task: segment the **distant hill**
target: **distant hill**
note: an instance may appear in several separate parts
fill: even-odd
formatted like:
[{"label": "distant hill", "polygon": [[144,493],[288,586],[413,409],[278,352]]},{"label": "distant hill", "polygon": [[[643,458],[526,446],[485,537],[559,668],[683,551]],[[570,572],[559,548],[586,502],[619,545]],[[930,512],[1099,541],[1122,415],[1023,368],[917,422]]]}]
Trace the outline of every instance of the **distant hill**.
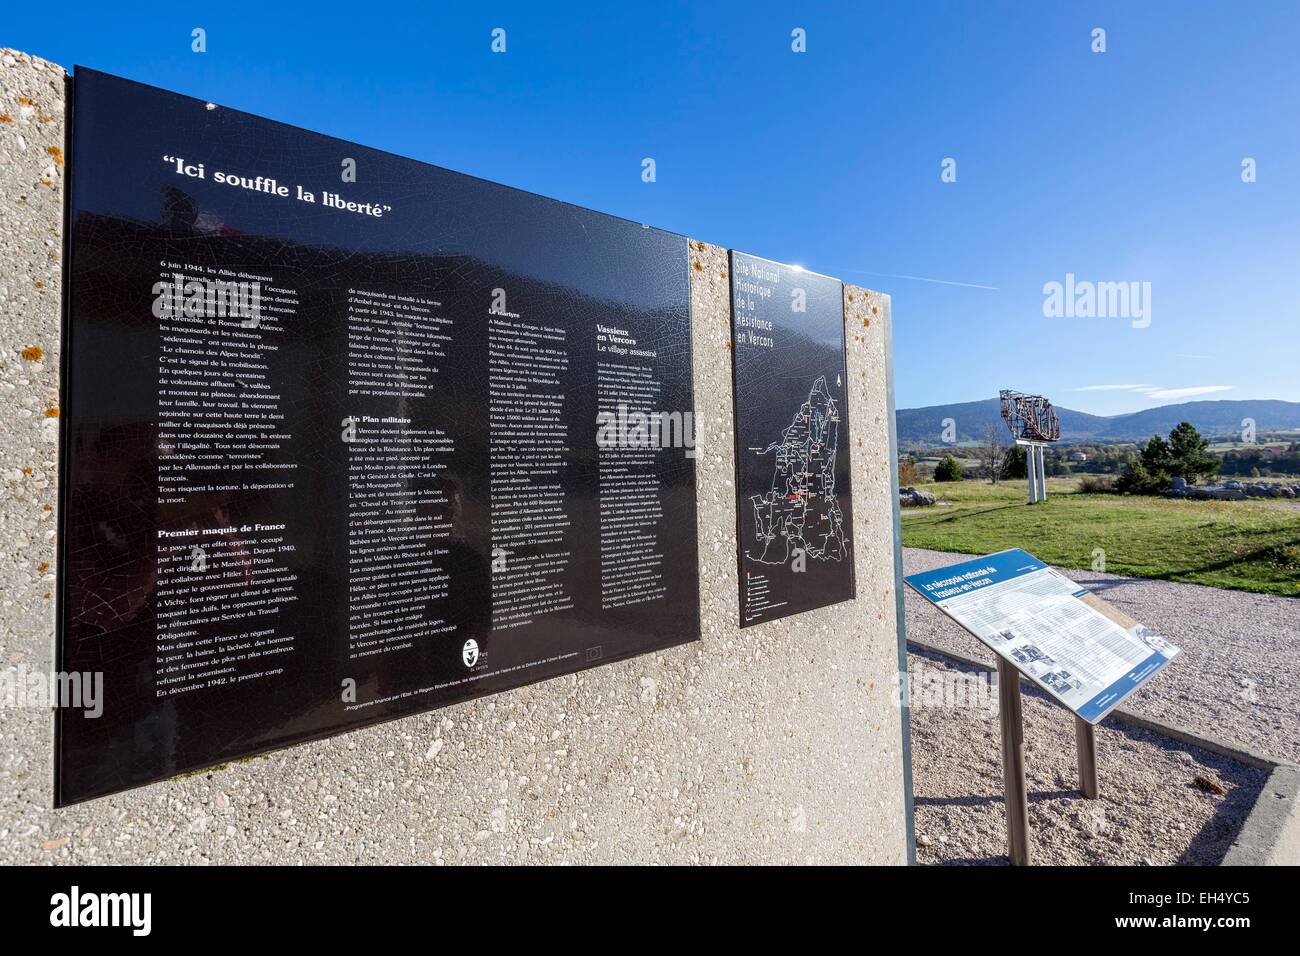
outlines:
[{"label": "distant hill", "polygon": [[1156,433],[1166,434],[1181,421],[1189,421],[1204,435],[1234,435],[1241,432],[1243,419],[1253,418],[1258,432],[1265,432],[1300,428],[1300,403],[1276,400],[1236,401],[1221,400],[1190,402],[1153,408],[1109,419],[1111,423],[1098,437],[1111,439],[1118,436],[1147,438]]},{"label": "distant hill", "polygon": [[[1220,400],[1172,404],[1116,416],[1098,416],[1058,406],[1056,410],[1061,422],[1062,442],[1129,442],[1146,440],[1156,433],[1165,434],[1182,421],[1189,421],[1205,436],[1231,435],[1241,432],[1243,419],[1254,418],[1258,432],[1300,429],[1300,403],[1275,400]],[[980,440],[988,424],[1004,429],[998,399],[896,410],[899,445],[940,445],[945,419],[954,419],[958,442]]]}]

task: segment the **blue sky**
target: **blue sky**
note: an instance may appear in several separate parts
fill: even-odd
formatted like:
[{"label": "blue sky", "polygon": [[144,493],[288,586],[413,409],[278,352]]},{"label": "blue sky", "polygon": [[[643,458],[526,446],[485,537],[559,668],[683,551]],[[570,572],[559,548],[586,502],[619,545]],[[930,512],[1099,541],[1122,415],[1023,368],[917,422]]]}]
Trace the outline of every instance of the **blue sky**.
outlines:
[{"label": "blue sky", "polygon": [[[1061,405],[1105,415],[1196,398],[1300,398],[1300,68],[1300,4],[1158,3],[476,4],[115,4],[67,2],[55,14],[27,3],[6,12],[0,42],[64,64],[96,68],[878,288],[893,295],[897,400],[901,407],[992,397],[1001,386],[1046,393]],[[1044,284],[1075,281],[1151,283],[1147,326],[1140,317],[1046,317]],[[192,28],[207,30],[207,53],[190,52]],[[491,30],[506,29],[507,53],[491,53]],[[791,52],[791,30],[806,30],[807,53]],[[656,161],[657,182],[640,180],[645,156]],[[1255,159],[1257,182],[1242,182],[1242,160]],[[956,159],[956,182],[941,182],[941,163]],[[1092,30],[1106,30],[1106,52],[1093,53]]]}]

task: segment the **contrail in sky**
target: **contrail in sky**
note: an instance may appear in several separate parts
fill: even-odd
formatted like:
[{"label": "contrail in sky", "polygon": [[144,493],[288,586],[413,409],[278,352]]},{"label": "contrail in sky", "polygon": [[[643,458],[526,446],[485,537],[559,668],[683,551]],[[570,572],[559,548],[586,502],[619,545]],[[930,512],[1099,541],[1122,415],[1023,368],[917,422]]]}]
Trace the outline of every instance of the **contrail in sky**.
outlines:
[{"label": "contrail in sky", "polygon": [[890,274],[853,270],[862,275],[877,277],[893,278],[937,284],[994,291],[999,291],[998,287],[988,285],[903,274]]}]

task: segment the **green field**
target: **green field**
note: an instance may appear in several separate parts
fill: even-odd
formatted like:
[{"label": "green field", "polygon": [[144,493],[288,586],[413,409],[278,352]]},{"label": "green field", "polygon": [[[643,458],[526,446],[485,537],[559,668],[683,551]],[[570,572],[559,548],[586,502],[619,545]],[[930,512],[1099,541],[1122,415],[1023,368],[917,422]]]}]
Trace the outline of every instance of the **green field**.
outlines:
[{"label": "green field", "polygon": [[1280,503],[1179,501],[1155,498],[1075,493],[1073,480],[1050,480],[1048,501],[1029,507],[1024,480],[1002,482],[995,486],[975,481],[918,485],[949,505],[903,509],[902,525],[904,546],[981,555],[1017,546],[1050,563],[1064,567],[1092,568],[1095,548],[1104,550],[1106,572],[1185,582],[1300,598],[1300,511]]}]

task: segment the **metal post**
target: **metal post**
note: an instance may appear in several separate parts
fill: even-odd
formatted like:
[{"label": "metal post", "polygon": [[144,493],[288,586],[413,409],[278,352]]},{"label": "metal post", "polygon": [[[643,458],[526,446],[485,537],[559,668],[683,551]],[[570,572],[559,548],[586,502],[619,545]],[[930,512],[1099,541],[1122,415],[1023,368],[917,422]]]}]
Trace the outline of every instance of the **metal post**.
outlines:
[{"label": "metal post", "polygon": [[1039,472],[1039,458],[1034,452],[1034,446],[1030,445],[1030,458],[1034,460],[1034,502],[1036,506],[1039,502],[1039,498],[1043,497],[1043,477]]},{"label": "metal post", "polygon": [[1087,799],[1097,799],[1099,792],[1097,776],[1095,729],[1093,725],[1076,716],[1075,722],[1080,788]]},{"label": "metal post", "polygon": [[1012,865],[1028,865],[1030,861],[1022,712],[1018,670],[1005,659],[998,656],[998,674],[1004,786],[1004,800],[1006,811],[1009,856]]},{"label": "metal post", "polygon": [[1031,483],[1030,488],[1031,499],[1032,503],[1037,503],[1039,499],[1039,495],[1038,486],[1039,478],[1037,470],[1037,459],[1035,446],[1029,445],[1026,450],[1030,466]]},{"label": "metal post", "polygon": [[1031,445],[1026,447],[1028,459],[1030,463],[1030,493],[1031,503],[1037,503],[1038,499],[1038,487],[1037,460],[1034,450],[1034,446]]},{"label": "metal post", "polygon": [[1041,446],[1034,446],[1038,463],[1037,472],[1038,476],[1039,498],[1040,502],[1045,501],[1047,496],[1046,476],[1044,454],[1044,448]]}]

